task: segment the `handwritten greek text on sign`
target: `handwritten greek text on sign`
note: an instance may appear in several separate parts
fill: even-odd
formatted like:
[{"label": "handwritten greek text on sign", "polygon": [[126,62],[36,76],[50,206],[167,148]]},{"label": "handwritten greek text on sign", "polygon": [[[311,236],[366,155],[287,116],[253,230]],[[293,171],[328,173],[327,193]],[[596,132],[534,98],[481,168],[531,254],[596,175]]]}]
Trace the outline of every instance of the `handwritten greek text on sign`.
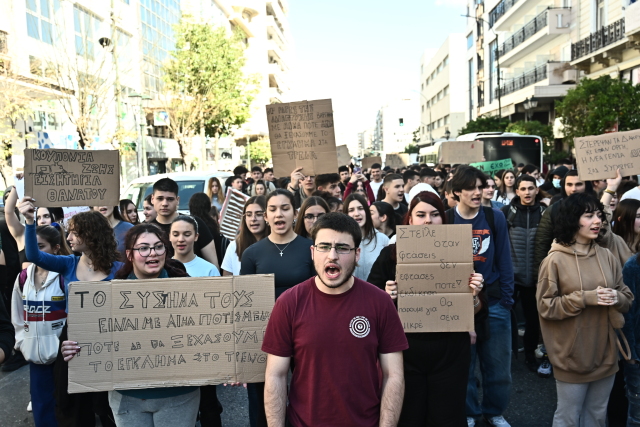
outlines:
[{"label": "handwritten greek text on sign", "polygon": [[513,169],[514,167],[511,159],[505,159],[503,160],[473,163],[469,165],[475,167],[478,169],[489,174],[492,174],[500,170]]},{"label": "handwritten greek text on sign", "polygon": [[473,330],[473,308],[471,290],[468,285],[473,269],[472,226],[468,225],[459,225],[398,226],[396,238],[397,260],[396,282],[398,283],[398,310],[405,332],[459,332]]},{"label": "handwritten greek text on sign", "polygon": [[25,149],[25,194],[34,198],[38,206],[60,207],[83,206],[116,206],[119,201],[120,179],[120,163],[118,151],[112,150],[92,151],[86,150],[45,149]]},{"label": "handwritten greek text on sign", "polygon": [[267,356],[261,350],[264,332],[274,304],[274,275],[250,275],[248,276],[156,279],[146,280],[117,280],[110,282],[78,282],[70,284],[68,325],[70,339],[77,341],[82,350],[69,364],[69,393],[212,384],[227,382],[263,382]]},{"label": "handwritten greek text on sign", "polygon": [[330,99],[325,100],[305,101],[267,105],[266,109],[274,170],[275,175],[281,177],[290,175],[293,170],[301,166],[305,175],[312,176],[328,173],[337,173],[338,163],[334,129],[334,122],[332,104]]},{"label": "handwritten greek text on sign", "polygon": [[595,136],[591,136],[574,139],[579,177],[583,180],[593,180],[611,178],[615,177],[617,169],[620,169],[622,176],[640,174],[640,130],[611,133]]}]

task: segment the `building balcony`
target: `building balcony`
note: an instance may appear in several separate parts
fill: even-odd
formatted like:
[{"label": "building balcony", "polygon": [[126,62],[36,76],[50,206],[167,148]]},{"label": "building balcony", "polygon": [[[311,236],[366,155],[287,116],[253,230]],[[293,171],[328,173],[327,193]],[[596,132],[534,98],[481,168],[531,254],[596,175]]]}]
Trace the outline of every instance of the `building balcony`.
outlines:
[{"label": "building balcony", "polygon": [[282,47],[277,43],[273,40],[267,40],[267,49],[269,58],[271,63],[271,58],[274,58],[276,62],[280,64],[284,69],[288,69],[288,59],[289,57],[286,51],[283,51]]},{"label": "building balcony", "polygon": [[625,35],[625,17],[619,20],[592,33],[587,37],[575,43],[571,43],[571,64],[583,68],[588,67],[591,63],[598,62],[604,63],[604,65],[609,66],[611,61],[621,61],[621,53],[626,47],[627,38]]},{"label": "building balcony", "polygon": [[275,63],[267,64],[267,68],[269,77],[269,86],[272,87],[279,88],[284,91],[289,90],[289,87],[287,81],[286,74],[280,64]]},{"label": "building balcony", "polygon": [[534,89],[534,96],[541,98],[555,98],[565,96],[568,89],[575,87],[575,84],[578,79],[576,70],[572,70],[568,62],[558,62],[554,61],[541,64],[510,79],[503,80],[501,83],[500,93],[496,87],[495,94],[497,100],[499,93],[504,97],[539,83]]},{"label": "building balcony", "polygon": [[270,100],[270,104],[277,103],[282,103],[283,99],[284,91],[278,87],[269,87],[268,89],[268,93]]},{"label": "building balcony", "polygon": [[266,18],[266,23],[268,35],[271,31],[277,37],[284,43],[288,45],[290,42],[288,38],[283,31],[282,27],[278,23],[273,15],[267,15]]},{"label": "building balcony", "polygon": [[570,30],[570,8],[551,8],[544,11],[509,37],[499,46],[498,51],[499,63],[501,67],[509,67],[530,53],[547,43],[554,38],[562,34],[568,34]]},{"label": "building balcony", "polygon": [[277,23],[283,31],[288,31],[289,27],[288,26],[288,20],[284,11],[283,10],[281,5],[279,1],[267,0],[266,4],[267,10],[267,16],[274,16]]},{"label": "building balcony", "polygon": [[519,22],[528,14],[538,6],[544,0],[502,0],[493,10],[489,12],[489,27],[496,31],[509,31],[513,25],[515,25]]}]

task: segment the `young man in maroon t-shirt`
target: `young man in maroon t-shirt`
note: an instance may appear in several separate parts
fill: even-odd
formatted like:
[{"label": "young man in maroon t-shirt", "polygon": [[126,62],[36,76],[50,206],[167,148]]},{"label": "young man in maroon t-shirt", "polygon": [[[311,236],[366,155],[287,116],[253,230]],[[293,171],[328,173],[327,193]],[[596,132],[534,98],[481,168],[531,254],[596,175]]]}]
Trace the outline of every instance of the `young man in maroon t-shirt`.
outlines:
[{"label": "young man in maroon t-shirt", "polygon": [[[404,385],[402,351],[409,347],[397,311],[385,292],[370,284],[352,276],[360,254],[361,231],[355,220],[341,213],[328,213],[318,219],[312,232],[313,245],[311,251],[317,275],[285,292],[278,298],[267,327],[262,348],[268,355],[265,379],[265,410],[269,426],[284,426],[286,417],[293,427],[304,426],[358,427],[396,426],[401,411],[404,393]],[[289,395],[287,397],[287,374],[292,363],[295,364]],[[382,383],[379,377],[378,362],[382,372]]]}]

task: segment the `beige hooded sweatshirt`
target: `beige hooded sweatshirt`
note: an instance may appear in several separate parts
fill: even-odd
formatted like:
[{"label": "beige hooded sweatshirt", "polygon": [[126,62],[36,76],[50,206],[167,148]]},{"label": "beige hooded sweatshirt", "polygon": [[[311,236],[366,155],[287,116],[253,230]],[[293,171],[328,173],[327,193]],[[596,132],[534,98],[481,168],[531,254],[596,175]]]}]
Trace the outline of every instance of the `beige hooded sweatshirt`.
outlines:
[{"label": "beige hooded sweatshirt", "polygon": [[583,253],[588,247],[580,245],[564,246],[554,242],[548,255],[541,264],[536,296],[537,300],[542,334],[549,358],[554,368],[554,375],[557,380],[570,383],[585,383],[595,381],[614,374],[618,369],[618,355],[615,332],[610,324],[608,314],[609,306],[598,306],[596,288],[600,286],[613,288],[618,291],[618,301],[614,308],[623,313],[629,310],[634,296],[623,282],[620,261],[608,250],[593,243],[589,246],[587,254]]}]

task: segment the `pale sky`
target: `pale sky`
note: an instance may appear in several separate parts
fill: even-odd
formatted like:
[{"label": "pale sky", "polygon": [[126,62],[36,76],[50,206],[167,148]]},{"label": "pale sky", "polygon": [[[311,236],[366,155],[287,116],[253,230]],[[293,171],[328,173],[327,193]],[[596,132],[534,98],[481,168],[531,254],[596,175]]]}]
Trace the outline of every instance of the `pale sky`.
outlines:
[{"label": "pale sky", "polygon": [[349,143],[348,139],[357,137],[357,133],[374,126],[377,110],[392,99],[419,95],[413,91],[419,91],[420,59],[425,49],[438,49],[450,33],[465,31],[466,23],[466,0],[397,0],[393,1],[371,0],[289,0],[289,22],[294,45],[293,59],[291,67],[291,101],[332,98],[333,103],[337,145]]}]

